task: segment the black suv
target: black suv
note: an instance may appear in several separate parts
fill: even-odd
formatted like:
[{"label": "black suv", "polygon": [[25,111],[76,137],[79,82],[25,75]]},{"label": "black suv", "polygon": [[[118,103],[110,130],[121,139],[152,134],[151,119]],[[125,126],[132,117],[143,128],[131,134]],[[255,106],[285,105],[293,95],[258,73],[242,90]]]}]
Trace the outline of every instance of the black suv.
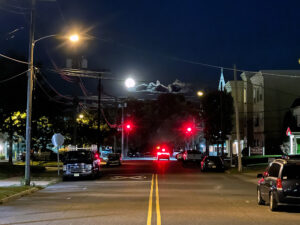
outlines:
[{"label": "black suv", "polygon": [[289,205],[300,206],[300,159],[276,159],[267,167],[266,171],[262,174],[258,174],[256,178],[262,178],[258,181],[257,192],[257,201],[259,205],[262,205],[269,202],[271,212],[272,211],[278,210],[278,206],[285,205]]},{"label": "black suv", "polygon": [[88,150],[77,150],[75,151],[70,151],[65,153],[63,160],[63,179],[66,180],[67,178],[76,177],[82,177],[86,176],[95,177],[99,175],[100,173],[100,162],[99,153]]}]

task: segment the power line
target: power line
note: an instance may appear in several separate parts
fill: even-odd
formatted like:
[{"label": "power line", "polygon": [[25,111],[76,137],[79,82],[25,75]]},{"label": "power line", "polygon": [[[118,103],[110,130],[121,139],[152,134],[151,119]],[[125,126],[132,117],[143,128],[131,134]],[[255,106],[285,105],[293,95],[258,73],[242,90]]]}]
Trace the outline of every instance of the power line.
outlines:
[{"label": "power line", "polygon": [[73,98],[60,94],[49,82],[45,77],[45,76],[42,75],[42,73],[40,73],[41,76],[48,85],[57,95],[61,97],[69,100],[73,100]]},{"label": "power line", "polygon": [[[185,59],[178,57],[170,55],[167,55],[159,53],[154,53],[146,50],[140,49],[137,48],[132,46],[121,43],[119,43],[111,39],[97,38],[98,40],[109,43],[115,44],[121,47],[129,49],[140,52],[145,52],[143,53],[158,55],[161,57],[167,58],[168,59],[174,61],[182,62],[190,64],[199,65],[205,67],[209,67],[215,69],[223,69],[231,71],[234,71],[234,68],[230,67],[226,67],[218,65],[215,65],[197,61]],[[252,73],[254,74],[259,72],[263,74],[264,75],[276,76],[280,77],[299,78],[300,78],[300,76],[293,75],[289,74],[281,74],[265,72],[257,71],[252,71],[240,69],[236,69],[236,71],[241,72]]]},{"label": "power line", "polygon": [[0,83],[3,83],[9,81],[22,75],[28,72],[30,70],[25,70],[27,71],[24,71],[16,75],[6,79],[2,80],[0,80]]},{"label": "power line", "polygon": [[20,63],[29,65],[28,64],[30,63],[27,62],[12,58],[2,54],[0,54],[0,58],[1,57],[14,61]]}]

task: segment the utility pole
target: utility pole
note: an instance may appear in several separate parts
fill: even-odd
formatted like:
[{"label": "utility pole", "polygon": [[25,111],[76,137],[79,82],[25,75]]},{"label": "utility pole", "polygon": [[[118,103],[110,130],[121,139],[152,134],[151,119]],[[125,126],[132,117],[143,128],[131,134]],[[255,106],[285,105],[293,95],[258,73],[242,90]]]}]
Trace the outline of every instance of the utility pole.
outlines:
[{"label": "utility pole", "polygon": [[100,72],[98,82],[98,118],[97,125],[98,129],[97,138],[97,148],[98,150],[96,151],[99,151],[101,142],[101,101],[102,85],[102,75]]},{"label": "utility pole", "polygon": [[29,40],[29,45],[28,66],[28,70],[27,74],[28,78],[27,97],[27,107],[26,128],[26,149],[25,170],[25,185],[30,185],[30,163],[31,141],[31,130],[32,108],[32,94],[33,86],[34,68],[33,64],[34,44],[34,40],[35,18],[35,6],[36,0],[32,0],[31,9],[30,29]]},{"label": "utility pole", "polygon": [[237,88],[238,88],[237,82],[236,65],[234,65],[234,77],[235,91],[235,95],[234,102],[235,108],[236,126],[236,135],[237,139],[238,153],[238,171],[241,172],[242,172],[242,161],[241,157],[240,140],[240,134],[239,119],[238,102],[238,92]]}]

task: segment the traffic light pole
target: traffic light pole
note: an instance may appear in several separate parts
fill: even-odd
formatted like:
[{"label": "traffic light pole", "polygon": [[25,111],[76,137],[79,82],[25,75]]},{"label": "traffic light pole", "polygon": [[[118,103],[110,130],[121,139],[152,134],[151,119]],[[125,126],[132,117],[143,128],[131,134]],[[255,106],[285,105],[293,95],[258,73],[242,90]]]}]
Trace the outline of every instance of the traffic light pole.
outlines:
[{"label": "traffic light pole", "polygon": [[126,158],[125,157],[124,146],[124,105],[122,105],[121,108],[122,112],[121,125],[121,133],[122,131],[121,138],[121,147],[122,159]]},{"label": "traffic light pole", "polygon": [[100,151],[101,139],[101,101],[102,85],[102,75],[100,72],[98,80],[98,113],[97,130],[97,151]]}]

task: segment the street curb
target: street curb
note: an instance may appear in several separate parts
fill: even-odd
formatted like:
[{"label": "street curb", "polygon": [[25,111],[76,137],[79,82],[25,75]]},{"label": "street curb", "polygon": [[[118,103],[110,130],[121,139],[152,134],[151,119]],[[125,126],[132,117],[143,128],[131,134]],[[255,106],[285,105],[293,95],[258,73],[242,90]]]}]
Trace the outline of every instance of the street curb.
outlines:
[{"label": "street curb", "polygon": [[13,195],[7,197],[2,199],[0,199],[0,204],[6,203],[6,202],[17,199],[26,195],[32,194],[33,193],[41,189],[34,187],[33,187],[29,189]]}]

